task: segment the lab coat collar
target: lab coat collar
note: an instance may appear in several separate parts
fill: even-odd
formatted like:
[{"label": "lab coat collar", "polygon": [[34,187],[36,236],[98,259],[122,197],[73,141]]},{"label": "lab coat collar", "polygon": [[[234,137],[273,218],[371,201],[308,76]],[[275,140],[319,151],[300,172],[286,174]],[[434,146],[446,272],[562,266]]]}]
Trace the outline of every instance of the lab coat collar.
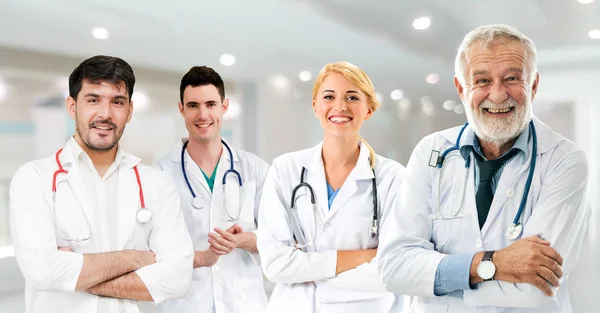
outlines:
[{"label": "lab coat collar", "polygon": [[[374,176],[370,166],[370,152],[367,146],[361,141],[359,142],[360,152],[356,165],[348,177],[357,180],[368,179],[372,179]],[[323,171],[324,173],[324,167],[322,157],[322,153],[323,141],[322,141],[311,149],[306,150],[306,155],[302,159],[302,164],[309,172],[316,173]]]},{"label": "lab coat collar", "polygon": [[[183,137],[176,147],[172,150],[171,154],[172,158],[172,162],[181,163],[181,153],[184,143],[189,141],[189,137]],[[233,156],[234,162],[239,163],[239,157],[237,152],[229,142],[222,138],[221,138],[230,148]],[[221,155],[222,160],[224,155],[226,161],[230,161],[230,157],[226,147],[223,144],[223,149]],[[187,162],[188,157],[184,157],[184,162]],[[186,152],[186,156],[190,154]]]},{"label": "lab coat collar", "polygon": [[[63,166],[71,165],[75,164],[79,167],[79,158],[84,154],[86,158],[89,158],[74,137],[73,135],[65,145],[62,152],[61,151],[60,159]],[[117,147],[117,151],[114,163],[116,163],[119,168],[132,168],[140,163],[141,159],[130,154],[125,152],[119,144]]]},{"label": "lab coat collar", "polygon": [[[534,125],[536,130],[537,138],[537,153],[538,155],[549,151],[554,148],[558,144],[558,140],[549,126],[540,121],[537,117],[533,116]],[[459,126],[446,130],[440,132],[440,135],[445,139],[454,145],[454,144],[462,126]],[[462,146],[466,144],[468,139],[463,135],[461,141],[459,145]],[[464,132],[473,131],[470,124]]]}]

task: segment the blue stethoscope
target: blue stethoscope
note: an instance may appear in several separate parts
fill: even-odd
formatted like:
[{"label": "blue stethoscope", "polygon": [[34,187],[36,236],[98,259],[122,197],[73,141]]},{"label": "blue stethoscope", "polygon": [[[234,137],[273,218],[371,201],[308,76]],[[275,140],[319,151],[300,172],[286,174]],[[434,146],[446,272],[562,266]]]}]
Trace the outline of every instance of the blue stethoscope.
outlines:
[{"label": "blue stethoscope", "polygon": [[[439,208],[440,188],[443,171],[443,164],[445,160],[454,156],[459,156],[461,154],[449,155],[450,152],[459,150],[459,146],[462,135],[468,124],[467,122],[459,132],[455,145],[449,148],[439,155],[439,151],[433,150],[430,157],[429,166],[440,168],[440,172],[438,185],[437,202],[437,206],[438,214],[433,214],[429,216],[434,220],[448,220],[458,218],[464,216],[459,214],[463,206],[466,188],[466,184],[470,162],[470,158],[467,158],[465,162],[465,175],[461,202],[457,212],[448,216],[444,215]],[[526,204],[534,173],[537,156],[537,136],[533,120],[530,123],[530,128],[532,135],[532,155],[530,163],[530,167],[528,176],[518,211],[514,218],[512,225],[509,226],[505,234],[507,239],[513,241],[520,237],[523,231],[523,227],[520,222],[521,216]]]},{"label": "blue stethoscope", "polygon": [[[200,209],[204,207],[205,202],[203,198],[197,196],[192,187],[186,173],[185,166],[185,152],[187,145],[189,141],[187,141],[182,145],[181,156],[181,168],[184,179],[193,198],[192,201],[192,206],[197,209]],[[222,144],[227,150],[229,155],[230,161],[230,168],[225,172],[223,176],[222,181],[223,186],[226,186],[226,181],[227,175],[232,174],[236,176],[239,188],[238,196],[241,192],[242,182],[241,174],[234,168],[234,162],[232,150],[229,146],[225,141],[221,139]],[[233,195],[227,195],[226,193],[225,198],[227,203],[233,202],[237,202],[238,209],[237,212],[238,212],[236,217],[232,216],[229,211],[229,205],[225,205],[225,211],[230,221],[238,220],[241,213],[239,200],[239,196],[237,201],[228,201],[233,199]]]}]

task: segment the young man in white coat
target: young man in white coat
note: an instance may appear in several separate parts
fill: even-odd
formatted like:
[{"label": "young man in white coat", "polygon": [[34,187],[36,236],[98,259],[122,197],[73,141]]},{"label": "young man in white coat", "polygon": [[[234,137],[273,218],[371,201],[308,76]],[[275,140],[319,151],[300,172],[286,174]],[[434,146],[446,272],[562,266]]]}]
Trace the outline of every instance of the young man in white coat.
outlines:
[{"label": "young man in white coat", "polygon": [[381,237],[379,255],[382,280],[388,290],[416,296],[410,312],[477,312],[572,313],[569,297],[568,278],[576,264],[586,229],[590,208],[587,195],[588,163],[584,152],[572,142],[555,133],[532,115],[532,102],[540,84],[536,66],[536,49],[532,41],[516,29],[501,24],[478,27],[465,37],[456,57],[456,87],[467,113],[468,125],[448,129],[425,137],[414,150],[407,167],[407,175],[391,217],[386,220]]},{"label": "young man in white coat", "polygon": [[256,234],[258,210],[263,184],[269,167],[267,163],[255,155],[233,147],[220,136],[224,114],[228,111],[229,100],[225,98],[224,82],[218,73],[206,66],[195,66],[181,79],[179,110],[184,119],[189,136],[180,140],[173,150],[160,159],[156,166],[165,171],[173,179],[182,201],[181,206],[195,248],[194,267],[192,286],[185,298],[166,302],[159,307],[161,312],[227,313],[248,312],[265,312],[267,301],[256,243]]},{"label": "young man in white coat", "polygon": [[139,163],[140,159],[125,152],[118,143],[133,112],[132,96],[135,80],[133,70],[126,62],[118,58],[106,56],[96,56],[82,62],[69,77],[69,96],[66,102],[67,113],[76,121],[76,132],[64,147],[48,158],[32,161],[19,168],[12,180],[10,190],[10,226],[17,261],[26,281],[25,304],[27,313],[110,312],[139,313],[136,301],[151,301],[158,303],[185,295],[191,283],[192,246],[179,205],[179,199],[171,180],[162,172]]}]

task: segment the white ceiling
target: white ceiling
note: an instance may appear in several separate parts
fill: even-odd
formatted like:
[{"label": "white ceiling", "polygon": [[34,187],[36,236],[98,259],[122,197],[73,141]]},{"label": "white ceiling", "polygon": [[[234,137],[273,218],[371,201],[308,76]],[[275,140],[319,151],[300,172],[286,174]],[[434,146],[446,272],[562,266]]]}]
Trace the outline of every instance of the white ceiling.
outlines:
[{"label": "white ceiling", "polygon": [[[191,65],[205,64],[212,66],[228,79],[261,79],[280,74],[296,79],[301,70],[310,70],[314,75],[324,63],[340,60],[348,60],[362,67],[373,79],[378,90],[387,95],[394,87],[425,96],[431,90],[453,95],[453,58],[462,37],[471,29],[481,24],[507,23],[520,29],[538,44],[540,70],[569,66],[600,66],[600,40],[594,41],[586,37],[589,30],[600,27],[600,0],[584,6],[574,0],[290,0],[233,0],[211,1],[173,0],[168,2],[155,0],[0,0],[0,46],[85,58],[95,54],[118,55],[136,66],[183,74]],[[432,17],[431,28],[417,32],[411,27],[413,19],[424,15]],[[91,35],[92,27],[105,27],[111,32],[109,40],[96,40]],[[238,60],[233,67],[219,65],[219,55],[230,52]],[[432,86],[423,80],[428,73],[440,73],[440,84]]]}]

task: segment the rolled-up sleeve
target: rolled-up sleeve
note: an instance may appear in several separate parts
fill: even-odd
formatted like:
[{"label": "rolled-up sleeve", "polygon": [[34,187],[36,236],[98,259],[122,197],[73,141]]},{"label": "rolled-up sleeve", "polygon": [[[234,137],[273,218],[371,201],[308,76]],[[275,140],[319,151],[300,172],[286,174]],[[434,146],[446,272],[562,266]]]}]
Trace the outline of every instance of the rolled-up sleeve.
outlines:
[{"label": "rolled-up sleeve", "polygon": [[44,198],[44,186],[50,184],[44,184],[38,167],[32,163],[28,163],[17,170],[11,182],[10,189],[10,202],[9,215],[11,234],[18,265],[26,281],[27,286],[36,290],[74,291],[83,265],[83,254],[78,253],[58,251],[53,218],[50,205]]},{"label": "rolled-up sleeve", "polygon": [[169,299],[181,298],[186,294],[191,284],[193,268],[193,246],[181,211],[179,198],[172,182],[164,173],[159,173],[160,180],[164,181],[160,199],[160,205],[155,209],[152,217],[155,224],[149,240],[149,246],[156,256],[156,263],[139,269],[136,272],[146,286],[154,301],[157,304]]}]

